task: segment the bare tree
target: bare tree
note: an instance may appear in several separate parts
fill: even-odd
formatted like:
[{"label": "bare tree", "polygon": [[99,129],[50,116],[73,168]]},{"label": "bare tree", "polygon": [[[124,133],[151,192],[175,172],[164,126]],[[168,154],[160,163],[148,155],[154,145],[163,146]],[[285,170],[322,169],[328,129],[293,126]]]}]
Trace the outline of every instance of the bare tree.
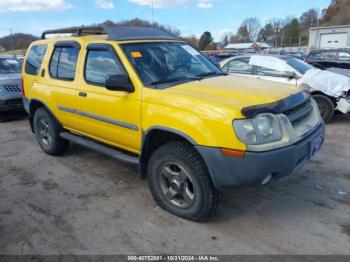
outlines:
[{"label": "bare tree", "polygon": [[261,25],[259,19],[254,17],[255,18],[249,18],[245,19],[242,23],[241,28],[244,28],[244,26],[247,33],[248,33],[249,39],[251,41],[256,41],[257,38],[259,34],[261,27]]}]

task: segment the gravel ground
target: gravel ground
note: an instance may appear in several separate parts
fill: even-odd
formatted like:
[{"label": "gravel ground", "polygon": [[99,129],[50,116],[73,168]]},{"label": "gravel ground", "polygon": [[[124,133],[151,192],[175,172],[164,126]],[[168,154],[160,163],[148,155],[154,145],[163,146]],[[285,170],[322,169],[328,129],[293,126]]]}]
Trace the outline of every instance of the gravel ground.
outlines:
[{"label": "gravel ground", "polygon": [[327,126],[327,136],[324,148],[307,166],[294,175],[276,184],[265,187],[234,190],[224,194],[216,216],[205,223],[195,223],[175,217],[158,208],[152,199],[146,183],[138,179],[136,168],[116,161],[78,146],[74,146],[62,157],[52,157],[44,154],[37,144],[27,122],[23,117],[0,123],[0,254],[149,254],[160,253],[195,254],[199,253],[214,254],[350,254],[350,116],[337,115],[334,121]]}]

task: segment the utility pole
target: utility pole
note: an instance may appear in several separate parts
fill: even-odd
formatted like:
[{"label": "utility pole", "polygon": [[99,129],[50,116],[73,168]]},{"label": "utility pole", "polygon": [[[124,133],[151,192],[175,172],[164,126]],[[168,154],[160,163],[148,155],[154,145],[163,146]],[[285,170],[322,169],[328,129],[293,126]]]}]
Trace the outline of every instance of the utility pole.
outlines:
[{"label": "utility pole", "polygon": [[12,51],[15,50],[14,47],[13,36],[12,32],[12,28],[10,28],[10,48]]}]

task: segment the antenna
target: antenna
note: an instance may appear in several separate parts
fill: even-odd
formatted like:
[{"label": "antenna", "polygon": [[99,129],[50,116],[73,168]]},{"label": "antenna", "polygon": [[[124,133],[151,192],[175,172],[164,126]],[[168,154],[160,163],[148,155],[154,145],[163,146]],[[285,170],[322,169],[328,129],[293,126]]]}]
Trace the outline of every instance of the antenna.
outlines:
[{"label": "antenna", "polygon": [[155,38],[155,31],[154,16],[154,0],[152,0],[152,19],[151,17],[152,21],[153,33],[153,38]]}]

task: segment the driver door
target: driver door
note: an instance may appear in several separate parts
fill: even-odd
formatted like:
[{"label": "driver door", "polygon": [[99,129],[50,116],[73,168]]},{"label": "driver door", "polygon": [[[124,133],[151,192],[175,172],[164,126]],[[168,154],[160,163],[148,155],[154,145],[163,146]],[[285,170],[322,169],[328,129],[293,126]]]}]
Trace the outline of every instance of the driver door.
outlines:
[{"label": "driver door", "polygon": [[297,84],[296,79],[286,77],[284,72],[275,70],[273,69],[257,66],[254,66],[254,77],[258,79],[262,79],[265,80],[278,82],[282,83],[296,86]]},{"label": "driver door", "polygon": [[116,51],[112,45],[103,43],[97,44],[90,44],[86,47],[84,56],[86,61],[80,66],[83,77],[82,82],[78,89],[79,101],[77,108],[77,113],[80,117],[79,120],[80,124],[79,131],[84,134],[95,139],[136,153],[140,151],[141,138],[140,115],[141,117],[140,89],[135,87],[135,92],[131,93],[120,91],[113,91],[105,89],[105,82],[108,75],[115,74],[123,74],[128,75],[120,60]]}]

